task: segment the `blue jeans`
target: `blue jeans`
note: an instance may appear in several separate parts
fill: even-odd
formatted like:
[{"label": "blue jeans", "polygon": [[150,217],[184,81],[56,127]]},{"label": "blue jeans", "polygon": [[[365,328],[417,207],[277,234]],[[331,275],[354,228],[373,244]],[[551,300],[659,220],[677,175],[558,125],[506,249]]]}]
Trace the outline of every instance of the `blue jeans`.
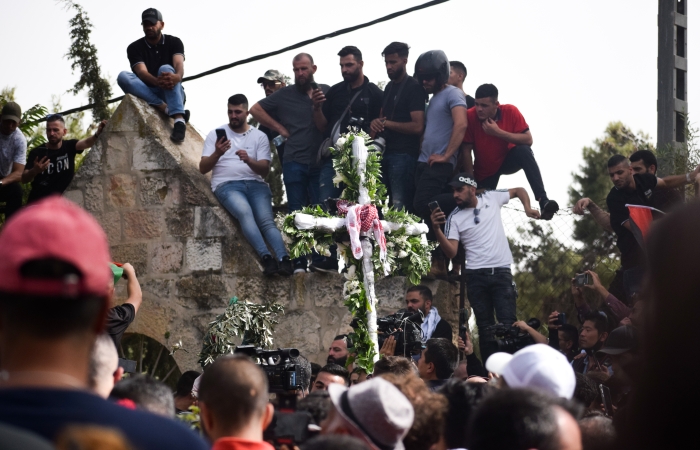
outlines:
[{"label": "blue jeans", "polygon": [[238,181],[230,181],[220,184],[213,193],[229,213],[235,217],[239,222],[245,237],[261,258],[270,254],[264,240],[270,244],[278,260],[288,255],[280,232],[275,225],[271,200],[271,192],[268,185],[264,182],[252,180],[242,180]]},{"label": "blue jeans", "polygon": [[339,187],[335,187],[333,183],[333,179],[336,175],[336,172],[333,167],[333,158],[329,158],[321,165],[319,176],[319,202],[323,202],[329,198],[337,198],[341,195],[342,191]]},{"label": "blue jeans", "polygon": [[496,351],[494,338],[484,331],[485,328],[496,323],[494,319],[494,310],[499,323],[510,326],[517,321],[516,306],[517,290],[511,272],[509,268],[496,268],[494,269],[466,269],[467,281],[467,293],[470,304],[474,312],[479,332],[480,348],[483,362]]},{"label": "blue jeans", "polygon": [[[133,72],[122,71],[118,76],[117,81],[118,84],[125,94],[131,94],[146,101],[151,105],[158,106],[166,102],[168,109],[168,113],[171,117],[177,114],[184,114],[184,90],[181,83],[176,84],[172,90],[165,90],[158,87],[152,87],[147,85]],[[164,65],[159,68],[158,75],[164,72],[175,73],[175,69],[170,65]]]},{"label": "blue jeans", "polygon": [[[283,178],[287,197],[289,213],[300,210],[303,207],[319,203],[319,169],[309,164],[303,164],[293,161],[285,161],[283,164]],[[320,261],[324,258],[314,252],[313,257],[313,261]],[[305,257],[295,258],[295,264],[307,261]]]},{"label": "blue jeans", "polygon": [[409,212],[413,212],[413,202],[415,190],[414,174],[417,162],[417,158],[408,154],[397,153],[389,154],[385,153],[382,164],[382,168],[383,182],[387,187],[389,194],[390,204],[395,210],[403,209]]}]

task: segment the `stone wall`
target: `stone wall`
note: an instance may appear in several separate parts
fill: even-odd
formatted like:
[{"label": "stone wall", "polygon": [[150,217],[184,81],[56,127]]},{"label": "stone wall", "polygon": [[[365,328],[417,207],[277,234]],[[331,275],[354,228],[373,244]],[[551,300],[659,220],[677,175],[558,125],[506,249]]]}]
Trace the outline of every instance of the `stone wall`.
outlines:
[{"label": "stone wall", "polygon": [[[134,265],[143,290],[144,301],[135,321],[127,331],[145,334],[167,346],[181,339],[188,352],[176,352],[175,358],[181,370],[196,369],[201,340],[208,323],[224,310],[229,298],[234,296],[254,302],[277,301],[286,308],[276,329],[275,346],[298,348],[313,361],[323,363],[328,346],[336,334],[350,331],[350,316],[342,302],[342,276],[315,273],[299,274],[289,277],[264,277],[257,255],[244,238],[236,222],[219,204],[210,189],[210,178],[199,173],[198,166],[204,140],[189,124],[186,141],[178,145],[170,141],[171,122],[143,101],[127,95],[118,108],[96,144],[89,153],[65,195],[94,215],[108,234],[113,260]],[[402,276],[380,280],[377,285],[380,315],[391,313],[402,307],[407,282]],[[442,315],[455,325],[457,318],[456,288],[445,282],[427,282],[435,294],[435,303]],[[125,298],[124,286],[119,286],[118,297]]]}]

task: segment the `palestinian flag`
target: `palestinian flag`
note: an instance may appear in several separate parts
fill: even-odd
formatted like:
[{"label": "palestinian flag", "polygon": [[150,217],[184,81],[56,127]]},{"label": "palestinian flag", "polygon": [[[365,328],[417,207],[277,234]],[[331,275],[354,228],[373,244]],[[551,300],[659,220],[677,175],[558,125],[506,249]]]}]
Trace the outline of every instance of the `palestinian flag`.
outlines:
[{"label": "palestinian flag", "polygon": [[656,212],[664,214],[662,211],[652,207],[640,205],[625,204],[629,211],[630,219],[629,219],[632,232],[637,240],[640,247],[644,248],[645,244],[645,240],[650,226],[653,220],[652,212]]}]

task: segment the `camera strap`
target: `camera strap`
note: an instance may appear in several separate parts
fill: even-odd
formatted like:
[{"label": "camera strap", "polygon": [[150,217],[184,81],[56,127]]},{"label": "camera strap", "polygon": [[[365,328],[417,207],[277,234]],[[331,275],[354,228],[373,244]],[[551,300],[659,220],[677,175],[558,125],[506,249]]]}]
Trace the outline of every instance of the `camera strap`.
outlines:
[{"label": "camera strap", "polygon": [[365,86],[353,96],[337,122],[334,125],[331,131],[330,137],[331,137],[332,144],[333,146],[340,136],[340,128],[344,118],[351,109],[352,105],[357,98],[365,89]]},{"label": "camera strap", "polygon": [[[395,96],[394,96],[391,116],[387,116],[386,114],[382,114],[389,120],[393,120],[397,103],[400,97],[402,91],[404,87],[407,83],[408,76],[407,74],[403,81],[400,85]],[[382,113],[384,113],[384,110],[393,90],[394,82],[390,81],[385,89],[389,89],[389,92],[382,106]]]}]

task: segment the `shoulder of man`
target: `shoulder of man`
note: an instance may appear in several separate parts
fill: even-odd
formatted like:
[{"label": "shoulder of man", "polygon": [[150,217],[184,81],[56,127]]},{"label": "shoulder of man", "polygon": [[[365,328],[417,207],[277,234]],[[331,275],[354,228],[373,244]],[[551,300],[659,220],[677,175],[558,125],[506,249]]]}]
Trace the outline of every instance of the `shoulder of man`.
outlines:
[{"label": "shoulder of man", "polygon": [[645,174],[634,174],[635,183],[638,187],[638,190],[652,189],[656,187],[658,181],[656,175],[647,173]]},{"label": "shoulder of man", "polygon": [[166,43],[173,44],[177,43],[182,44],[182,40],[179,38],[175,36],[171,35],[163,34]]}]

